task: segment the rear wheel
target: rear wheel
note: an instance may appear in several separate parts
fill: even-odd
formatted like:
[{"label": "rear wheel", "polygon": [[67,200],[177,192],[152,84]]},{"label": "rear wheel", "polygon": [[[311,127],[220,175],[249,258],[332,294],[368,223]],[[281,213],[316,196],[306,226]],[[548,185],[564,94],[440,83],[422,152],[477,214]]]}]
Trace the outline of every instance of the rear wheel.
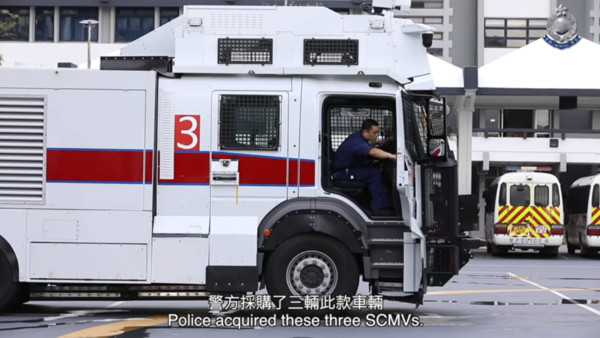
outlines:
[{"label": "rear wheel", "polygon": [[21,304],[25,300],[23,289],[21,284],[13,281],[13,275],[11,267],[7,258],[0,252],[0,312],[2,312]]},{"label": "rear wheel", "polygon": [[540,252],[543,256],[552,257],[558,257],[559,247],[545,247],[541,249],[540,248]]},{"label": "rear wheel", "polygon": [[492,256],[499,256],[507,254],[510,247],[508,246],[502,246],[496,245],[492,243],[493,244],[490,244]]},{"label": "rear wheel", "polygon": [[333,239],[322,235],[311,234],[297,237],[288,240],[279,245],[269,258],[265,273],[265,277],[268,293],[273,296],[335,295],[355,295],[359,280],[358,266],[354,258],[344,245]]},{"label": "rear wheel", "polygon": [[570,254],[575,254],[576,248],[577,250],[576,246],[572,245],[568,243],[567,242],[567,247],[569,255]]},{"label": "rear wheel", "polygon": [[584,246],[584,243],[580,234],[580,252],[582,256],[587,257],[592,256],[595,252],[595,250],[591,250],[590,248]]}]

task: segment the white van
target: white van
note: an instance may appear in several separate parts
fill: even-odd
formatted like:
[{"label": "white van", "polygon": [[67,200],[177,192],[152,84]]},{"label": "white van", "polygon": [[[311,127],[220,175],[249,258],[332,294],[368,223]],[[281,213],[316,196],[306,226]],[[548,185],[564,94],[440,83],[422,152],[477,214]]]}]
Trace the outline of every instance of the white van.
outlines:
[{"label": "white van", "polygon": [[546,173],[526,171],[520,172],[507,173],[494,180],[484,195],[486,200],[485,227],[485,234],[488,252],[495,254],[505,253],[511,249],[534,249],[545,255],[556,256],[559,248],[563,241],[563,224],[562,199],[559,181],[554,175]]},{"label": "white van", "polygon": [[572,183],[567,196],[567,218],[566,237],[569,253],[575,253],[575,250],[579,249],[583,255],[596,253],[600,248],[600,174],[581,178]]}]

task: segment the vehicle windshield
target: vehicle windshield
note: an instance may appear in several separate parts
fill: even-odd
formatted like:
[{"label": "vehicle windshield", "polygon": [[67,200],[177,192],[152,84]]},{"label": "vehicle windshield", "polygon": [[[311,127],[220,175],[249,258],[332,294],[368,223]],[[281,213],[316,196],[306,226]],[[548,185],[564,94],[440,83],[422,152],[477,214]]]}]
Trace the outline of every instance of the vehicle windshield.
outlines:
[{"label": "vehicle windshield", "polygon": [[427,117],[425,105],[426,101],[425,99],[419,98],[403,93],[403,110],[405,141],[406,147],[412,158],[415,159],[423,158],[425,156],[427,147]]}]

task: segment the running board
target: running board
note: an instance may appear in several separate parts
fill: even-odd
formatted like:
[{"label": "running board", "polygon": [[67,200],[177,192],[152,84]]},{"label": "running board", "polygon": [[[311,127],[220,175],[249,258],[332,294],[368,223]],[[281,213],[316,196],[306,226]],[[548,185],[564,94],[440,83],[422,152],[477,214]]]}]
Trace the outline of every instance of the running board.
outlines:
[{"label": "running board", "polygon": [[67,299],[86,300],[112,299],[127,300],[131,300],[135,299],[140,300],[177,299],[203,300],[208,299],[210,293],[205,291],[204,285],[131,285],[73,285],[32,284],[30,287],[30,296],[31,300],[63,300]]}]

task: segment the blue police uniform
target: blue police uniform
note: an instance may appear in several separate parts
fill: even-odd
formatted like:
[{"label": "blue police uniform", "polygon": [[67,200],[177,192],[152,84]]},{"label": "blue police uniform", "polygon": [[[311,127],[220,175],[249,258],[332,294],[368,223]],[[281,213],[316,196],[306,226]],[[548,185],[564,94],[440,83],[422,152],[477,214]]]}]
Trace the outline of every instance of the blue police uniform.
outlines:
[{"label": "blue police uniform", "polygon": [[371,206],[372,210],[381,209],[389,207],[385,192],[383,181],[379,169],[368,166],[367,161],[369,156],[368,154],[374,147],[361,135],[363,134],[359,131],[352,134],[345,139],[334,154],[332,160],[332,167],[334,171],[334,179],[347,180],[353,179],[367,184],[372,197]]}]

